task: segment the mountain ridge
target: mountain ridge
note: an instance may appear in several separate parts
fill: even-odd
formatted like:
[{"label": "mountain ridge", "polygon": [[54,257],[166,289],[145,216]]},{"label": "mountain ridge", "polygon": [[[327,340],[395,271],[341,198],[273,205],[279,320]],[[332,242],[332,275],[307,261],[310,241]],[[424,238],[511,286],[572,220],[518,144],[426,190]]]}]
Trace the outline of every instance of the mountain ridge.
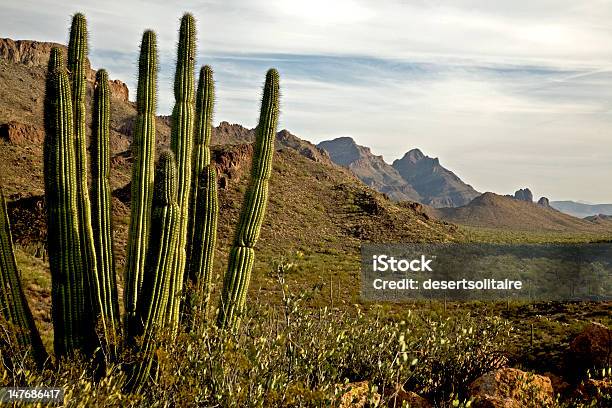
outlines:
[{"label": "mountain ridge", "polygon": [[422,153],[420,149],[413,149],[405,153],[401,159],[396,160],[391,164],[386,163],[382,156],[373,154],[369,147],[358,145],[351,137],[342,137],[321,142],[316,146],[327,151],[332,161],[339,165],[346,167],[365,183],[378,191],[386,194],[395,201],[415,201],[435,207],[456,206],[464,205],[480,194],[469,185],[463,182],[456,174],[440,165],[439,158],[431,158]]}]

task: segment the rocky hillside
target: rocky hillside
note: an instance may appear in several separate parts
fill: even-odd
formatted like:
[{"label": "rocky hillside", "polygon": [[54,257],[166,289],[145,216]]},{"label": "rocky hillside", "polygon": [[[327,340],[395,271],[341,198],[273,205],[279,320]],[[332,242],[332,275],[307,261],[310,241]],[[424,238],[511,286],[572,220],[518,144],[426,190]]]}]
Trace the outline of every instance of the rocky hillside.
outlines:
[{"label": "rocky hillside", "polygon": [[434,207],[455,207],[467,204],[480,194],[460,179],[452,172],[441,166],[438,159],[425,156],[420,150],[414,149],[405,154],[403,158],[394,161],[392,165],[387,164],[382,157],[372,154],[370,148],[357,145],[353,139],[348,137],[344,137],[319,143],[318,147],[327,151],[334,162],[349,169],[366,184],[378,191],[385,193],[392,199],[398,201],[416,201]]},{"label": "rocky hillside", "polygon": [[425,155],[418,149],[413,149],[408,152],[400,159],[394,161],[392,165],[399,173],[423,198],[423,203],[434,207],[456,207],[464,205],[468,203],[480,194],[469,185],[463,182],[456,174],[440,165],[439,158],[431,158]]},{"label": "rocky hillside", "polygon": [[609,232],[612,225],[576,218],[544,205],[487,192],[476,198],[467,205],[456,208],[448,208],[430,209],[429,213],[433,216],[455,223],[477,227],[494,228],[523,231],[590,232]]},{"label": "rocky hillside", "polygon": [[[401,207],[364,185],[348,171],[332,163],[327,153],[283,129],[277,135],[277,148],[268,217],[261,244],[264,249],[297,248],[316,250],[329,250],[330,246],[356,251],[360,240],[452,240],[454,227],[435,221],[413,208]],[[24,244],[44,243],[44,217],[42,160],[44,79],[49,50],[53,44],[28,41],[5,40],[0,43],[0,159],[0,173],[5,191],[10,199],[16,239]],[[250,162],[251,148],[248,143],[254,140],[255,131],[222,121],[214,131],[213,142],[217,145],[215,159],[219,170],[222,205],[222,240],[229,237],[240,207]],[[118,251],[124,247],[126,223],[129,212],[129,184],[131,172],[131,156],[130,151],[135,111],[126,91],[113,94],[111,118],[112,169],[111,184],[114,191],[114,210]],[[158,117],[158,151],[168,145],[170,118]],[[126,86],[115,80],[115,85],[121,89]]]}]

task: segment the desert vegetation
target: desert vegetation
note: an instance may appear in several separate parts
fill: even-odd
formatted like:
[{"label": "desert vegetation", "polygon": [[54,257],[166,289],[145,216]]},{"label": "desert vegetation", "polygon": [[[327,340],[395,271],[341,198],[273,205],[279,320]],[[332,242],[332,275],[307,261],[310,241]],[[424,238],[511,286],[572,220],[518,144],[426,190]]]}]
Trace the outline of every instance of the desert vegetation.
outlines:
[{"label": "desert vegetation", "polygon": [[[63,387],[65,406],[201,406],[246,407],[487,406],[510,399],[519,406],[604,406],[611,403],[609,357],[604,350],[611,331],[603,325],[587,325],[589,319],[610,323],[609,303],[565,304],[415,302],[408,304],[371,304],[357,299],[356,249],[361,241],[580,242],[610,238],[599,233],[530,233],[457,226],[433,220],[413,203],[393,204],[335,168],[318,165],[326,158],[298,143],[315,161],[291,151],[276,151],[280,84],[277,70],[267,72],[253,146],[211,148],[215,88],[211,66],[201,67],[196,87],[195,19],[187,13],[180,22],[174,87],[175,105],[168,125],[156,116],[158,58],[155,31],[144,31],[141,41],[131,158],[129,185],[129,214],[119,220],[125,225],[125,248],[118,248],[111,168],[112,107],[108,74],[103,69],[96,71],[92,102],[86,99],[87,21],[81,13],[73,17],[66,56],[60,48],[52,48],[45,79],[43,163],[46,242],[45,248],[16,245],[5,198],[0,188],[0,272],[2,319],[0,386]],[[219,177],[214,158],[231,161],[250,152],[250,173],[227,191],[218,191]],[[51,288],[51,330],[43,330],[22,280]],[[268,201],[276,228],[264,248],[255,249],[262,228],[269,229]],[[169,128],[169,150],[159,148],[159,127]],[[220,257],[216,239],[227,240],[228,251]],[[307,182],[326,186],[318,197]],[[295,227],[298,219],[311,221],[306,231]],[[92,117],[90,144],[87,139],[87,115]],[[2,149],[18,151],[15,146],[2,144]],[[283,206],[299,200],[300,207]],[[231,224],[222,212],[232,213]],[[256,263],[263,273],[253,274]]]}]

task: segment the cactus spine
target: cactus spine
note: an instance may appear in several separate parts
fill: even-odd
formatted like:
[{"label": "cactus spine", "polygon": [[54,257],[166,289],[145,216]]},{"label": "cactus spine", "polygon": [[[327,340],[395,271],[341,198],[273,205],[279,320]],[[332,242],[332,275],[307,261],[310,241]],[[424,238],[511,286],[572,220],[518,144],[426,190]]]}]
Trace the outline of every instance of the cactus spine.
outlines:
[{"label": "cactus spine", "polygon": [[142,336],[140,349],[142,360],[133,367],[127,389],[136,390],[146,382],[154,362],[154,353],[155,339],[160,329],[168,325],[170,316],[165,313],[170,294],[170,288],[171,280],[176,273],[174,269],[174,256],[177,242],[180,213],[180,209],[177,203],[177,175],[174,156],[170,151],[161,153],[155,177],[155,187],[152,216],[152,220],[143,286],[137,309],[137,320],[139,324],[135,335]]},{"label": "cactus spine", "polygon": [[43,345],[22,287],[15,257],[8,213],[3,191],[0,185],[0,305],[3,318],[13,325],[18,346],[23,349],[30,349],[33,357],[40,367],[48,357]]},{"label": "cactus spine", "polygon": [[189,215],[187,257],[187,264],[185,272],[186,286],[186,295],[184,307],[188,326],[193,328],[193,319],[199,310],[205,317],[208,308],[211,290],[218,212],[218,206],[216,172],[211,163],[210,143],[212,131],[212,124],[214,96],[213,70],[208,66],[204,66],[200,71],[196,101],[196,109],[197,119],[194,146],[194,156]]},{"label": "cactus spine", "polygon": [[253,249],[258,239],[268,200],[268,185],[271,171],[279,109],[279,76],[276,70],[272,69],[267,72],[262,101],[259,123],[257,127],[250,184],[246,193],[238,227],[236,231],[223,286],[220,309],[217,322],[218,326],[233,329],[237,326],[239,319],[244,307],[255,256]]},{"label": "cactus spine", "polygon": [[95,317],[100,317],[105,335],[108,334],[108,323],[101,312],[103,308],[102,301],[99,295],[97,268],[91,219],[91,205],[89,197],[87,155],[87,143],[85,114],[86,108],[85,98],[86,94],[86,82],[87,36],[87,23],[84,14],[78,13],[73,16],[68,47],[68,70],[71,83],[72,107],[73,111],[76,173],[77,181],[77,203],[79,222],[79,232],[82,261],[85,272],[90,294],[85,300],[87,308],[92,310]]},{"label": "cactus spine", "polygon": [[110,92],[107,72],[102,69],[97,72],[94,93],[92,127],[92,225],[97,264],[98,278],[97,286],[99,290],[98,295],[101,300],[101,314],[107,325],[106,341],[111,341],[113,345],[117,344],[118,325],[120,320],[115,273],[115,263],[113,251],[110,173],[110,150],[109,146],[110,130]]},{"label": "cactus spine", "polygon": [[55,47],[51,52],[47,80],[45,102],[45,123],[46,133],[44,149],[45,197],[47,206],[48,226],[48,247],[52,284],[52,314],[54,325],[54,343],[56,356],[63,356],[75,350],[90,351],[94,346],[94,328],[91,310],[87,308],[87,301],[90,297],[88,281],[82,260],[79,232],[79,220],[77,202],[78,191],[75,156],[70,83],[65,69],[62,65],[61,50]]},{"label": "cactus spine", "polygon": [[180,305],[186,260],[186,247],[188,218],[193,159],[192,154],[193,147],[194,99],[194,74],[196,43],[196,35],[195,20],[191,14],[185,14],[182,18],[180,27],[174,88],[175,104],[172,114],[171,148],[175,156],[178,177],[177,202],[180,208],[179,233],[174,264],[174,274],[171,280],[171,288],[168,306],[169,319],[174,330],[178,329]]},{"label": "cactus spine", "polygon": [[132,149],[134,159],[132,171],[131,196],[131,212],[126,263],[124,300],[126,315],[127,336],[131,336],[135,328],[135,318],[139,294],[142,284],[147,251],[147,242],[149,234],[154,181],[155,139],[156,132],[155,123],[157,72],[157,59],[156,36],[153,31],[148,30],[143,33],[139,61],[139,70],[137,90],[137,117]]}]

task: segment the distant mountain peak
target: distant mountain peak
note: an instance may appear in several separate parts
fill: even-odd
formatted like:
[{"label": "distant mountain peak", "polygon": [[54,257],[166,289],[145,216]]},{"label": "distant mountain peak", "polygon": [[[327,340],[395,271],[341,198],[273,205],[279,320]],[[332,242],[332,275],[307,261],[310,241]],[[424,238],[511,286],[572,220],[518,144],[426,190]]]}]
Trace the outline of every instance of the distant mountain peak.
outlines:
[{"label": "distant mountain peak", "polygon": [[407,152],[400,160],[407,160],[413,163],[415,163],[427,157],[423,154],[421,150],[417,148],[414,148]]},{"label": "distant mountain peak", "polygon": [[335,163],[349,168],[353,173],[365,183],[397,200],[405,200],[416,201],[436,207],[459,206],[464,205],[480,194],[462,181],[451,171],[441,166],[438,158],[431,158],[427,156],[419,149],[415,148],[405,153],[401,159],[395,160],[391,166],[384,161],[382,156],[372,154],[369,147],[359,146],[351,137],[343,137],[319,143],[318,147],[327,151]]}]

